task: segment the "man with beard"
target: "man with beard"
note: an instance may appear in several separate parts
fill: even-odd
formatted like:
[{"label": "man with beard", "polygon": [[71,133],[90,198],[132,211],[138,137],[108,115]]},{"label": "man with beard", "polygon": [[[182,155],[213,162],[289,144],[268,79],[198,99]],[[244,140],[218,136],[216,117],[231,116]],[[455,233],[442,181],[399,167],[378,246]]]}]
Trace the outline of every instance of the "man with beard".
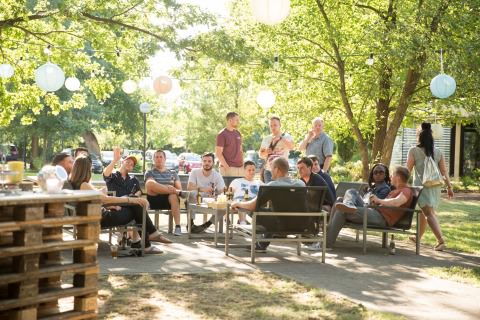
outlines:
[{"label": "man with beard", "polygon": [[[220,194],[224,189],[225,185],[222,176],[215,170],[213,170],[214,160],[215,157],[213,153],[204,153],[202,156],[202,168],[193,169],[189,176],[187,190],[200,192],[202,197],[214,197],[215,193]],[[210,220],[199,226],[194,225],[192,216],[191,227],[191,233],[201,233],[211,226],[215,218],[213,215]],[[192,192],[191,195],[196,194],[196,192]]]},{"label": "man with beard", "polygon": [[219,167],[220,173],[224,176],[243,176],[243,160],[242,137],[237,128],[239,124],[239,115],[235,112],[229,112],[226,116],[227,126],[220,131],[216,138],[216,145],[215,152],[219,162]]}]

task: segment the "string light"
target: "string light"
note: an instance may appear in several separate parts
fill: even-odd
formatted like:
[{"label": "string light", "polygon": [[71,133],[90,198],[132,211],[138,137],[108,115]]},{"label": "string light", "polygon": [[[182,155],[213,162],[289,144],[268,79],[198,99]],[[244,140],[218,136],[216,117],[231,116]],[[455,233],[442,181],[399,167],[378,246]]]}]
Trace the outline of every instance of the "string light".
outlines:
[{"label": "string light", "polygon": [[371,53],[366,61],[366,64],[370,66],[372,66],[374,63],[374,58],[373,53]]},{"label": "string light", "polygon": [[275,70],[279,69],[279,56],[277,52],[274,56],[274,69],[277,69]]}]

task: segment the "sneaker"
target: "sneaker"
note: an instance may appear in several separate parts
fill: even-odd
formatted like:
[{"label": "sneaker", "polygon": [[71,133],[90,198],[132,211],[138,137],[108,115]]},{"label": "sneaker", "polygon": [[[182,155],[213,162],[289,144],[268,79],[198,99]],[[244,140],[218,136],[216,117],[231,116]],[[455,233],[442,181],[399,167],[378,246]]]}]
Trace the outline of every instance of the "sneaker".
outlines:
[{"label": "sneaker", "polygon": [[337,203],[335,206],[335,208],[339,211],[341,211],[347,213],[355,213],[357,209],[358,208],[350,204],[344,203]]},{"label": "sneaker", "polygon": [[176,236],[180,236],[182,235],[181,228],[180,226],[176,226],[173,234]]},{"label": "sneaker", "polygon": [[204,229],[203,225],[197,226],[199,225],[191,225],[191,233],[196,233],[194,234],[203,233],[205,231],[205,227]]},{"label": "sneaker", "polygon": [[316,242],[311,244],[307,246],[306,245],[306,249],[309,251],[321,251],[322,249],[322,243],[320,242]]},{"label": "sneaker", "polygon": [[255,252],[260,253],[265,253],[267,252],[267,248],[262,246],[262,245],[257,242],[255,246]]},{"label": "sneaker", "polygon": [[240,225],[247,225],[247,222],[245,221],[238,221],[237,224]]},{"label": "sneaker", "polygon": [[149,246],[151,247],[145,248],[145,254],[163,254],[163,251],[158,248],[154,246]]}]

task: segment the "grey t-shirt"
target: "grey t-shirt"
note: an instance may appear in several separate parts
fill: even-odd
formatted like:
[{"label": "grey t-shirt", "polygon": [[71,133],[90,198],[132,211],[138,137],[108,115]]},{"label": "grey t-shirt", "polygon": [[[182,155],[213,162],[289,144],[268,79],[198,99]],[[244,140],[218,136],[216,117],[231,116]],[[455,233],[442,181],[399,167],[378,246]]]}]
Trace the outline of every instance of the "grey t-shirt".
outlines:
[{"label": "grey t-shirt", "polygon": [[[188,183],[192,183],[201,188],[211,187],[213,182],[215,184],[217,193],[223,192],[225,185],[224,181],[220,173],[212,169],[210,176],[203,176],[202,168],[198,168],[192,170],[189,176]],[[202,192],[202,196],[206,197],[210,196],[209,194]]]},{"label": "grey t-shirt", "polygon": [[282,177],[268,183],[267,186],[290,186],[301,187],[305,187],[305,183],[302,181],[298,179],[293,179],[289,177]]},{"label": "grey t-shirt", "polygon": [[319,163],[321,165],[323,165],[327,156],[333,156],[333,150],[334,144],[330,137],[323,131],[319,136],[315,138],[307,145],[306,152],[307,155],[314,155],[318,157]]},{"label": "grey t-shirt", "polygon": [[[408,154],[409,157],[413,157],[414,161],[414,179],[413,186],[422,186],[423,184],[424,162],[426,157],[425,153],[423,149],[416,146],[409,149]],[[433,157],[434,155],[434,162],[438,165],[440,161],[443,157],[441,150],[437,148],[434,148]]]},{"label": "grey t-shirt", "polygon": [[179,181],[179,177],[177,173],[176,172],[172,170],[168,170],[168,169],[162,172],[156,168],[150,170],[145,173],[145,180],[146,182],[149,178],[153,178],[157,183],[164,185],[174,185],[176,181]]}]

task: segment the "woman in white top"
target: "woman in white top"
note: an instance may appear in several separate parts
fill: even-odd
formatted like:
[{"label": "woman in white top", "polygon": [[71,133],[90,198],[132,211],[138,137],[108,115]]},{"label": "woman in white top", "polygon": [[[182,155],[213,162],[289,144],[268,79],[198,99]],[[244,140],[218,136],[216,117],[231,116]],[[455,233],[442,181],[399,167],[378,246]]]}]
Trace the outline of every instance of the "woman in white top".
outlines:
[{"label": "woman in white top", "polygon": [[[422,123],[421,129],[418,133],[418,140],[419,144],[409,150],[406,165],[410,172],[415,169],[413,186],[422,186],[425,158],[431,156],[438,167],[441,174],[444,178],[447,188],[448,197],[453,198],[453,192],[446,168],[444,157],[440,149],[434,147],[434,142],[430,123]],[[424,187],[418,200],[418,205],[421,209],[419,235],[421,239],[426,229],[427,222],[431,229],[437,240],[437,244],[433,247],[435,251],[443,251],[446,246],[435,210],[438,206],[440,201],[441,186],[435,186],[431,187]],[[413,237],[411,240],[415,240]]]},{"label": "woman in white top", "polygon": [[[256,198],[260,185],[263,185],[263,182],[254,179],[256,168],[254,162],[250,161],[246,161],[244,164],[244,178],[238,178],[234,180],[229,184],[231,188],[234,193],[234,200],[239,201],[245,200],[244,199],[247,189],[248,193],[248,200]],[[239,219],[238,224],[247,224],[246,220],[246,216],[244,212],[239,212]]]}]

